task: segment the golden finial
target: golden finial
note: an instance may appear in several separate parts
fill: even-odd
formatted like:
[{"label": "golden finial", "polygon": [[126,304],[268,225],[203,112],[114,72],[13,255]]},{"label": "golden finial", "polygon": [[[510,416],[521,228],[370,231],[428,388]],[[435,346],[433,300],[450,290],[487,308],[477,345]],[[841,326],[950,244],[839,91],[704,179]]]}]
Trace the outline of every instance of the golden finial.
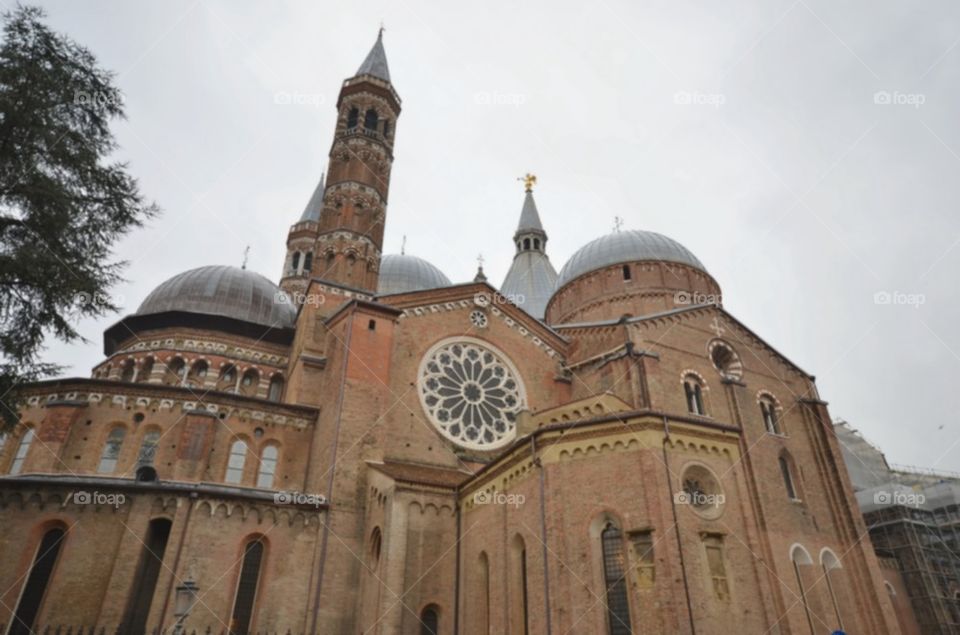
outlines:
[{"label": "golden finial", "polygon": [[531,173],[527,173],[526,175],[517,179],[518,181],[522,181],[524,184],[526,193],[532,192],[532,188],[537,182],[537,177]]}]

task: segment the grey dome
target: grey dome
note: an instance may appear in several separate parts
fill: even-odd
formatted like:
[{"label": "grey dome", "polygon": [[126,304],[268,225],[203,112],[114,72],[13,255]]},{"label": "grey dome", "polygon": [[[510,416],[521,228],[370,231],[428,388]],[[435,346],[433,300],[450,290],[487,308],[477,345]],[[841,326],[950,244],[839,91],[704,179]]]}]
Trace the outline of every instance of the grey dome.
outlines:
[{"label": "grey dome", "polygon": [[275,328],[291,328],[295,326],[297,311],[288,295],[276,285],[262,275],[232,266],[205,266],[181,273],[160,284],[150,293],[137,310],[137,315],[142,315],[173,311],[222,316]]},{"label": "grey dome", "polygon": [[704,266],[693,253],[676,241],[666,236],[654,232],[638,230],[625,230],[608,234],[589,242],[573,254],[560,271],[557,284],[558,289],[579,276],[613,264],[647,260],[665,261],[685,264],[706,272]]},{"label": "grey dome", "polygon": [[381,257],[377,295],[387,295],[450,286],[451,282],[443,272],[425,260],[412,255],[400,254],[388,254]]}]

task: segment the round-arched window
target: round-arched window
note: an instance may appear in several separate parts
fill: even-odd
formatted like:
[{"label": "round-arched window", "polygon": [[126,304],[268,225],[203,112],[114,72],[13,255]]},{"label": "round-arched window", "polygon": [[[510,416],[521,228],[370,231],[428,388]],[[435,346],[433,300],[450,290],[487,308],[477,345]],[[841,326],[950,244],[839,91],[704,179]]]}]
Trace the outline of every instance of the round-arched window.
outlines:
[{"label": "round-arched window", "polygon": [[486,450],[498,448],[510,442],[516,435],[516,416],[526,405],[525,389],[516,369],[506,356],[481,340],[470,338],[459,338],[440,342],[429,350],[421,363],[418,379],[420,400],[428,416],[441,433],[456,444],[467,448]]}]

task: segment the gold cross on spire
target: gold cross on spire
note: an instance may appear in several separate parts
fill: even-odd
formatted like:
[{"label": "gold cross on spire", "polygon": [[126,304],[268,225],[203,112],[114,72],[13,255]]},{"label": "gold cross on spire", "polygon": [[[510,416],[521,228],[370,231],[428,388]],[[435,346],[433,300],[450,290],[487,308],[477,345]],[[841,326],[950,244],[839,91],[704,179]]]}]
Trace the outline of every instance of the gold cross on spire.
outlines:
[{"label": "gold cross on spire", "polygon": [[524,183],[525,191],[529,193],[537,182],[537,177],[533,174],[528,172],[526,175],[517,179],[518,181],[522,181]]}]

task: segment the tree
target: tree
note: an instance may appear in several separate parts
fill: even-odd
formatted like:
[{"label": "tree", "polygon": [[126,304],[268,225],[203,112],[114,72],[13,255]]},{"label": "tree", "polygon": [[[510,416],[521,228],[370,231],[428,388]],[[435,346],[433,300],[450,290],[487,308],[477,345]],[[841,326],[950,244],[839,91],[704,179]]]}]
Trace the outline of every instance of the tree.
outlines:
[{"label": "tree", "polygon": [[19,6],[3,15],[3,41],[0,45],[0,414],[7,426],[15,424],[23,384],[59,372],[59,366],[41,361],[44,338],[50,334],[65,342],[84,340],[73,325],[80,318],[102,316],[118,309],[109,294],[126,262],[114,261],[112,247],[119,238],[158,212],[155,205],[145,202],[125,163],[109,161],[117,145],[108,125],[124,116],[121,92],[112,84],[113,74],[99,67],[93,54],[64,35],[51,31],[41,20],[46,16],[39,8]]}]

